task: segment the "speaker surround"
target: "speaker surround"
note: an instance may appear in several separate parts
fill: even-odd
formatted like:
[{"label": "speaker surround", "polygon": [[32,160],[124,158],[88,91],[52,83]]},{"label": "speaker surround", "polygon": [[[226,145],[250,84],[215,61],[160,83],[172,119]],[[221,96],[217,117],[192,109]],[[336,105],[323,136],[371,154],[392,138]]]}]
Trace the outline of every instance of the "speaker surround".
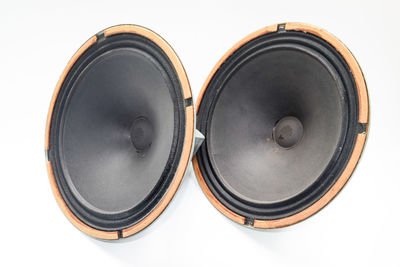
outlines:
[{"label": "speaker surround", "polygon": [[158,217],[171,200],[185,173],[192,149],[194,130],[194,111],[190,87],[183,66],[172,49],[163,39],[153,32],[140,26],[128,25],[121,25],[106,29],[89,39],[70,60],[57,85],[50,106],[47,123],[45,144],[48,172],[52,188],[58,203],[66,216],[77,228],[92,236],[103,239],[116,239],[129,236],[143,229]]},{"label": "speaker surround", "polygon": [[197,129],[205,135],[205,141],[194,158],[193,163],[198,182],[209,200],[223,214],[238,223],[257,228],[275,228],[294,224],[309,217],[321,209],[339,192],[350,177],[359,159],[365,143],[368,127],[368,94],[361,70],[353,56],[343,44],[326,31],[306,24],[287,23],[267,27],[247,36],[226,53],[213,69],[202,88],[197,104]]}]

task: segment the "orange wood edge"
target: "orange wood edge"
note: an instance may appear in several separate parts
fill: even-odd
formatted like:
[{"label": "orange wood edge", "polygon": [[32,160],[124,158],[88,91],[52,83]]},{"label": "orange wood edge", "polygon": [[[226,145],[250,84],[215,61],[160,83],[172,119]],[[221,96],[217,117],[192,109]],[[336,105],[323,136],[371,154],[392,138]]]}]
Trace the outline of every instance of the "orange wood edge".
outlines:
[{"label": "orange wood edge", "polygon": [[[339,193],[351,176],[361,156],[366,140],[367,132],[357,135],[355,146],[351,156],[347,165],[338,180],[324,196],[312,205],[301,212],[285,218],[276,220],[254,220],[253,227],[266,229],[271,228],[279,228],[295,224],[315,214],[325,206]],[[310,25],[299,23],[285,23],[285,30],[297,30],[311,33],[318,36],[334,46],[345,59],[353,74],[358,92],[359,98],[359,123],[369,123],[369,105],[368,94],[364,78],[361,69],[354,57],[344,44],[332,35],[324,30]],[[259,36],[273,32],[277,32],[278,24],[258,30],[244,38],[231,48],[217,63],[208,76],[202,88],[196,103],[196,115],[198,112],[202,99],[210,81],[223,62],[239,48],[246,43]],[[240,224],[245,224],[245,218],[237,214],[230,210],[217,200],[208,187],[205,182],[199,167],[197,156],[193,157],[193,168],[199,184],[204,193],[213,206],[230,219]]]},{"label": "orange wood edge", "polygon": [[234,45],[232,48],[227,51],[217,63],[212,70],[206,79],[206,80],[199,94],[198,98],[196,102],[196,114],[198,113],[199,107],[207,87],[212,78],[223,62],[239,48],[246,43],[259,36],[273,32],[277,32],[278,25],[276,24],[277,25],[272,25],[261,29],[247,36]]},{"label": "orange wood edge", "polygon": [[339,193],[346,183],[352,174],[360,158],[366,139],[366,134],[358,134],[353,152],[348,163],[346,167],[337,181],[324,196],[312,205],[304,210],[298,213],[288,217],[282,219],[276,220],[265,221],[259,220],[254,220],[254,227],[259,228],[277,228],[291,225],[299,222],[311,216],[321,210],[325,206]]},{"label": "orange wood edge", "polygon": [[367,89],[363,74],[359,65],[353,55],[347,47],[338,39],[330,33],[320,28],[311,25],[300,23],[286,23],[286,30],[294,30],[307,32],[315,35],[323,39],[332,45],[343,56],[350,68],[354,78],[358,92],[359,102],[359,123],[368,123],[369,119],[369,102]]},{"label": "orange wood edge", "polygon": [[192,95],[188,81],[187,76],[182,64],[177,55],[170,45],[160,36],[152,31],[146,28],[140,26],[132,25],[121,25],[115,26],[104,30],[104,35],[105,37],[121,33],[127,33],[138,34],[147,38],[151,40],[159,46],[167,55],[173,64],[173,65],[177,72],[180,81],[186,81],[182,85],[184,99],[192,98]]},{"label": "orange wood edge", "polygon": [[223,214],[230,219],[240,224],[244,224],[245,223],[245,219],[244,217],[237,214],[230,210],[220,203],[217,199],[212,193],[206,184],[199,168],[198,160],[196,155],[193,159],[193,168],[199,184],[204,193],[208,199],[213,205],[216,208]]},{"label": "orange wood edge", "polygon": [[63,82],[73,65],[80,56],[91,46],[97,42],[97,37],[93,36],[86,42],[82,45],[69,61],[62,74],[59,79],[53,94],[50,105],[47,117],[46,125],[45,142],[45,149],[48,150],[49,148],[49,139],[51,120],[55,103]]},{"label": "orange wood edge", "polygon": [[103,239],[113,240],[114,239],[118,239],[118,232],[114,231],[115,232],[110,232],[98,230],[91,227],[85,224],[78,219],[71,211],[66,204],[61,195],[58,189],[55,179],[52,167],[51,162],[47,161],[46,164],[51,187],[54,195],[58,204],[62,211],[71,223],[80,230],[85,233],[96,238]]},{"label": "orange wood edge", "polygon": [[[157,218],[170,202],[181,182],[186,171],[189,161],[192,147],[194,132],[194,107],[190,106],[186,108],[185,136],[184,145],[180,161],[174,178],[167,192],[151,213],[138,223],[126,229],[122,230],[122,237],[127,237],[140,231],[152,223]],[[168,56],[177,72],[181,84],[184,100],[192,97],[190,86],[186,73],[180,60],[174,51],[165,40],[155,33],[148,29],[135,25],[119,25],[104,30],[105,37],[121,33],[129,33],[141,35],[151,40],[159,46]],[[63,199],[56,183],[52,167],[51,162],[47,160],[46,164],[51,187],[56,200],[62,211],[72,224],[85,233],[96,238],[110,240],[119,238],[117,231],[104,231],[93,228],[80,221],[70,210]],[[63,82],[73,65],[84,52],[91,46],[97,42],[97,37],[93,36],[88,41],[84,43],[69,61],[60,78],[57,84],[52,97],[47,118],[45,137],[45,150],[49,150],[49,139],[51,122],[54,106]]]},{"label": "orange wood edge", "polygon": [[151,213],[141,221],[129,228],[123,230],[122,232],[123,238],[134,234],[140,231],[146,227],[154,221],[163,211],[170,202],[172,198],[175,194],[180,184],[188,166],[190,157],[194,134],[194,106],[186,107],[186,116],[187,124],[186,122],[185,146],[184,146],[180,162],[174,178],[166,194]]}]

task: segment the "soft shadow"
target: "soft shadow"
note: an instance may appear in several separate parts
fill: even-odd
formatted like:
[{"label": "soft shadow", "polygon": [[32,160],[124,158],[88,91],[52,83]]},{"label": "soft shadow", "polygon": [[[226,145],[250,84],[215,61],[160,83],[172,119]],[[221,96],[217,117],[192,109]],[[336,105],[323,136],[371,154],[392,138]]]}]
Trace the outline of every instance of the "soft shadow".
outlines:
[{"label": "soft shadow", "polygon": [[141,240],[155,234],[155,230],[159,223],[161,223],[165,220],[168,220],[170,217],[175,216],[178,211],[179,207],[179,203],[184,200],[183,198],[189,187],[190,179],[195,179],[194,177],[193,170],[191,164],[189,164],[187,171],[181,183],[181,184],[172,200],[167,207],[155,221],[146,228],[130,237],[125,238],[117,240],[105,240],[97,239],[87,236],[91,242],[100,248],[105,252],[111,255],[123,263],[133,265],[138,259],[135,255],[135,251],[142,251],[143,247],[139,248],[139,246],[143,246],[143,242],[138,242]]}]

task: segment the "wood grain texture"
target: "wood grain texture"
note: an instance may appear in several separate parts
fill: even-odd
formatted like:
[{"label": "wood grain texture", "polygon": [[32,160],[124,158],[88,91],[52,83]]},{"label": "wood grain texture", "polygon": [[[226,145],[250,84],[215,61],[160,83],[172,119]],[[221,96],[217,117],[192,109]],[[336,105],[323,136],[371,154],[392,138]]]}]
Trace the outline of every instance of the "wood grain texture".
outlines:
[{"label": "wood grain texture", "polygon": [[[311,206],[300,212],[291,216],[282,219],[274,220],[254,220],[254,228],[276,228],[288,226],[299,222],[311,216],[316,213],[329,203],[340,191],[349,179],[355,168],[361,156],[366,140],[368,128],[369,116],[369,109],[368,94],[365,81],[361,70],[357,62],[349,50],[337,39],[332,35],[324,30],[310,25],[299,23],[285,23],[285,30],[295,30],[307,32],[316,35],[325,40],[335,47],[344,58],[349,65],[356,83],[357,90],[359,95],[359,123],[367,123],[367,128],[366,133],[358,134],[353,152],[347,165],[337,181],[325,195]],[[258,30],[244,38],[235,45],[220,59],[206,79],[196,103],[196,114],[198,113],[201,102],[208,85],[216,72],[224,62],[231,55],[239,48],[248,42],[259,36],[273,32],[277,32],[278,24]],[[223,205],[212,193],[206,184],[199,167],[197,156],[193,157],[193,165],[194,171],[200,186],[206,196],[215,208],[227,217],[240,224],[245,224],[245,218],[233,212]]]}]

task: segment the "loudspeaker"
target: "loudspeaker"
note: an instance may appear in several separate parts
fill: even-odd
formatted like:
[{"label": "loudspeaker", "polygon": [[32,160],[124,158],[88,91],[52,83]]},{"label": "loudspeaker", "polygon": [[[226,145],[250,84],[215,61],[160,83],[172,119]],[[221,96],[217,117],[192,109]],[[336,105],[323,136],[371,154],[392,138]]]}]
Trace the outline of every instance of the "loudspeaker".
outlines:
[{"label": "loudspeaker", "polygon": [[123,25],[109,28],[90,38],[76,53],[69,62],[56,87],[51,103],[47,122],[45,147],[47,156],[47,165],[51,186],[57,201],[67,218],[80,230],[94,237],[105,239],[116,239],[129,236],[143,229],[156,219],[172,199],[183,177],[190,159],[194,135],[194,110],[191,91],[186,74],[180,61],[174,51],[160,36],[149,30],[139,26]]},{"label": "loudspeaker", "polygon": [[117,239],[137,233],[153,222],[167,206],[178,188],[193,155],[193,167],[199,183],[206,196],[219,211],[237,223],[256,228],[276,228],[294,224],[314,214],[332,200],[348,181],[358,162],[364,147],[368,130],[369,106],[366,85],[360,68],[350,51],[337,39],[326,31],[313,26],[297,23],[287,23],[267,27],[247,36],[226,53],[210,73],[200,93],[196,107],[197,127],[190,86],[182,64],[170,46],[157,34],[140,26],[122,25],[109,28],[90,38],[74,55],[63,72],[54,92],[47,119],[45,146],[48,173],[52,190],[61,209],[70,222],[86,234],[102,239]]},{"label": "loudspeaker", "polygon": [[316,213],[335,197],[349,179],[359,159],[365,144],[368,129],[369,109],[367,89],[361,70],[352,54],[340,41],[326,31],[310,25],[295,23],[287,23],[267,27],[247,36],[226,53],[214,68],[204,84],[197,103],[197,129],[205,135],[205,141],[194,158],[193,165],[200,186],[211,203],[223,214],[239,224],[257,228],[275,228],[291,225],[303,220]]}]

